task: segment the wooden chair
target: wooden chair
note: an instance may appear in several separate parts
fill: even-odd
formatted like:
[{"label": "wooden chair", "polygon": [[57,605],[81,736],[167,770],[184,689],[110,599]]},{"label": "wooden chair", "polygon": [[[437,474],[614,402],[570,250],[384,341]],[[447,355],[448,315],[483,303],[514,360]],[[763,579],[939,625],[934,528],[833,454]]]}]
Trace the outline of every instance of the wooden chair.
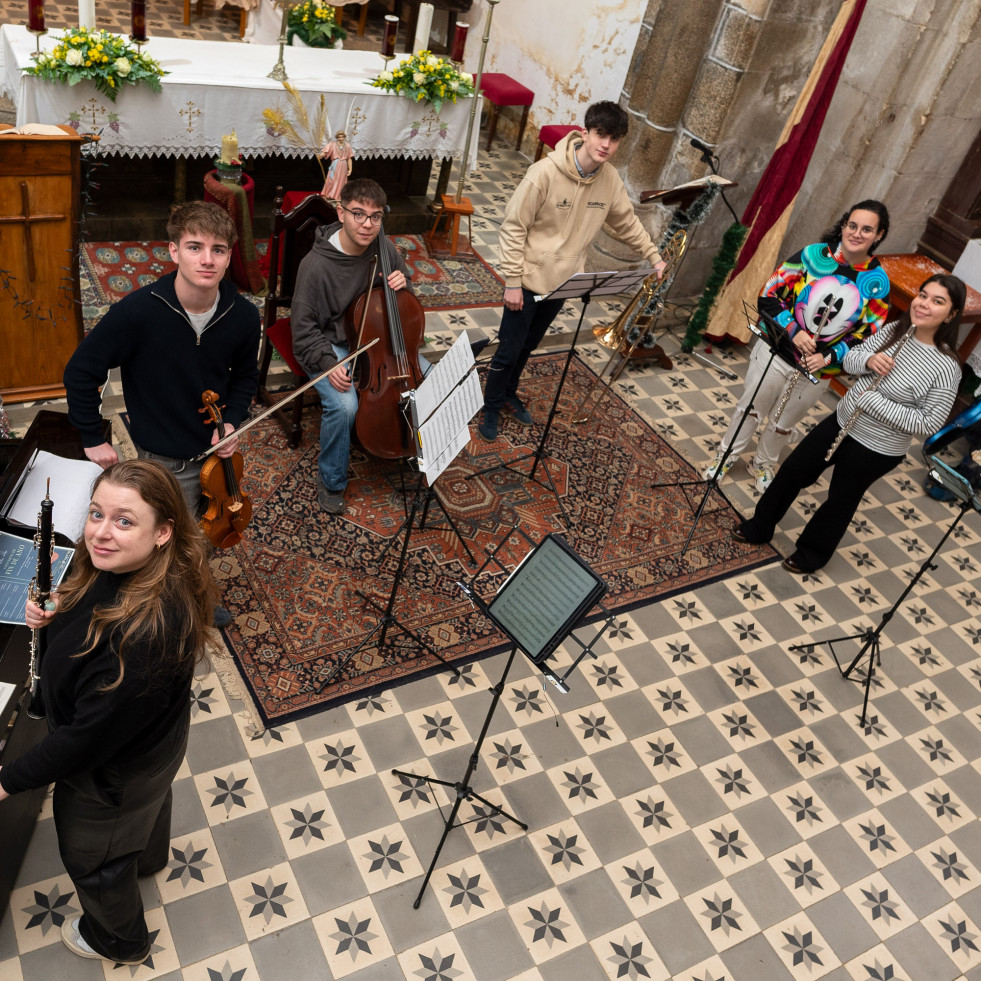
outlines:
[{"label": "wooden chair", "polygon": [[[284,194],[281,186],[276,189],[273,214],[273,230],[269,245],[268,294],[265,299],[263,311],[263,344],[260,366],[258,397],[263,404],[273,406],[277,400],[267,388],[267,379],[274,347],[297,377],[297,388],[308,380],[293,354],[290,321],[288,316],[280,316],[280,309],[290,307],[299,264],[313,246],[317,229],[338,220],[336,210],[317,193],[310,193],[287,213],[283,211]],[[298,446],[302,437],[301,416],[305,403],[319,405],[319,401],[307,402],[308,394],[293,400],[274,414],[283,427],[291,449]],[[290,389],[279,389],[277,394]]]}]

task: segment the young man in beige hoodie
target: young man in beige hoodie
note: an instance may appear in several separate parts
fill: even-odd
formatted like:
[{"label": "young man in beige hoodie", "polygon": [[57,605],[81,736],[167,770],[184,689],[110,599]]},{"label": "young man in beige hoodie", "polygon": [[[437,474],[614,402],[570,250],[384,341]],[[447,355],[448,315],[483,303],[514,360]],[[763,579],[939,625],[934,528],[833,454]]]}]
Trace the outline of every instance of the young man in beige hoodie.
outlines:
[{"label": "young man in beige hoodie", "polygon": [[614,102],[604,101],[590,106],[586,113],[584,132],[573,132],[561,140],[553,151],[530,167],[507,206],[500,232],[500,269],[505,279],[504,306],[497,351],[492,360],[485,387],[483,418],[477,429],[482,440],[496,440],[501,409],[509,409],[520,424],[530,425],[533,417],[517,394],[517,386],[530,353],[537,347],[562,306],[562,300],[535,300],[536,295],[546,294],[583,269],[586,249],[604,224],[620,239],[660,272],[664,265],[652,240],[636,216],[617,171],[608,163],[628,129],[628,114]]}]

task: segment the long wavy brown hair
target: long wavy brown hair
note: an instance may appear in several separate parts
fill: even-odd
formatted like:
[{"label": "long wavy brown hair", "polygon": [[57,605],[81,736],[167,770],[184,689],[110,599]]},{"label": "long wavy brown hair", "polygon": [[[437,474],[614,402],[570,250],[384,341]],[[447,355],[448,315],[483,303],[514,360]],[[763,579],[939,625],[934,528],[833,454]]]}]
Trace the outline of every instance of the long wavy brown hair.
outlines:
[{"label": "long wavy brown hair", "polygon": [[[154,550],[145,565],[128,576],[113,604],[96,606],[90,622],[84,647],[74,656],[85,656],[109,634],[120,663],[120,674],[106,690],[118,687],[125,673],[127,644],[135,641],[157,649],[160,658],[154,660],[152,681],[190,675],[196,663],[204,658],[208,627],[212,624],[218,593],[208,565],[209,548],[205,538],[189,513],[179,485],[173,475],[159,463],[147,460],[120,461],[107,469],[94,482],[92,494],[104,483],[134,490],[154,513],[157,527],[168,522],[174,528],[169,541]],[[80,602],[99,575],[86,548],[83,534],[76,543],[77,549],[70,574],[58,591],[60,613]]]}]

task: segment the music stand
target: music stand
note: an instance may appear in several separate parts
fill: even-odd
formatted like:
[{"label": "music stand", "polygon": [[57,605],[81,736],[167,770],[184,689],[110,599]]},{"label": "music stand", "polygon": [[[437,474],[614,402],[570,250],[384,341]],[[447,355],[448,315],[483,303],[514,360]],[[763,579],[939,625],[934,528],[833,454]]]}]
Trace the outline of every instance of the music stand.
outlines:
[{"label": "music stand", "polygon": [[411,535],[421,505],[423,510],[419,528],[423,528],[430,504],[434,499],[473,563],[474,557],[437,495],[433,484],[469,440],[469,422],[480,403],[480,387],[474,368],[473,352],[463,333],[416,390],[404,393],[401,400],[402,410],[415,449],[420,472],[415,487],[411,489],[412,503],[404,520],[382,551],[383,557],[401,533],[403,538],[392,586],[386,606],[382,607],[360,589],[355,592],[366,604],[382,614],[372,629],[358,645],[341,657],[321,686],[326,688],[356,655],[370,645],[382,650],[390,627],[396,626],[419,646],[459,677],[462,673],[439,654],[420,636],[394,615],[395,598],[403,581]]},{"label": "music stand", "polygon": [[[546,662],[607,591],[607,584],[572,549],[561,536],[550,534],[534,547],[506,580],[490,603],[485,602],[474,587],[478,578],[492,561],[502,568],[495,556],[516,532],[532,543],[532,539],[515,525],[505,536],[468,583],[458,583],[475,607],[511,640],[511,650],[498,683],[492,687],[492,700],[463,777],[456,782],[394,769],[392,774],[401,778],[448,788],[455,793],[449,815],[444,816],[444,828],[413,905],[417,910],[450,831],[473,822],[476,818],[458,822],[459,809],[464,801],[479,801],[491,815],[503,817],[526,831],[526,824],[474,791],[471,780],[478,764],[480,752],[501,697],[516,654],[519,649],[555,683],[557,677],[546,667]],[[444,808],[436,801],[442,816]]]},{"label": "music stand", "polygon": [[807,371],[799,361],[795,347],[786,329],[771,316],[761,311],[756,312],[744,301],[744,308],[750,330],[769,348],[769,356],[747,406],[740,419],[732,438],[724,449],[711,477],[669,482],[652,483],[653,488],[680,487],[691,509],[692,505],[687,488],[704,485],[705,491],[694,515],[691,528],[682,549],[682,556],[687,551],[698,524],[703,515],[715,513],[720,507],[707,512],[706,507],[711,493],[716,490],[727,503],[731,503],[719,486],[726,463],[732,454],[732,450],[742,429],[753,410],[758,393],[774,361],[778,357],[816,384],[818,379]]},{"label": "music stand", "polygon": [[[889,609],[883,613],[878,626],[874,628],[870,627],[859,633],[791,646],[790,651],[808,649],[826,644],[843,678],[849,680],[863,656],[868,656],[868,665],[862,682],[864,689],[862,712],[859,722],[860,729],[865,726],[872,681],[876,665],[881,666],[881,647],[880,638],[890,620],[927,571],[934,571],[937,567],[934,560],[967,512],[972,509],[981,512],[981,498],[967,479],[936,457],[925,453],[925,457],[931,468],[929,476],[954,494],[961,502],[957,515],[931,553],[923,562],[902,593]],[[863,640],[863,645],[847,667],[843,668],[833,645],[851,640]]]},{"label": "music stand", "polygon": [[[593,296],[603,296],[636,291],[640,285],[654,271],[650,268],[641,270],[627,270],[576,274],[545,296],[536,296],[536,301],[547,299],[582,299],[582,309],[566,358],[549,414],[537,447],[530,453],[524,454],[509,462],[502,462],[467,475],[464,479],[469,480],[497,470],[507,470],[525,479],[530,479],[545,486],[535,475],[537,468],[541,464],[547,486],[555,497],[557,505],[567,526],[571,528],[571,522],[557,492],[544,460],[546,456],[545,448],[558,407],[559,401],[584,320],[586,310]],[[530,459],[534,461],[527,475],[516,468],[517,464]]]}]

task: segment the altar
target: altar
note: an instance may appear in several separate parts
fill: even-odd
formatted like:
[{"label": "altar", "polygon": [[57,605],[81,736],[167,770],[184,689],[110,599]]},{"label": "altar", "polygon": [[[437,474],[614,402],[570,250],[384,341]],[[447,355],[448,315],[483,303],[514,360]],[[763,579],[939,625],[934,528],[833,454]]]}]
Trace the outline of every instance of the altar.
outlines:
[{"label": "altar", "polygon": [[[290,109],[282,83],[266,77],[278,59],[278,46],[153,37],[145,49],[169,74],[162,78],[162,93],[155,93],[142,86],[125,86],[114,104],[87,81],[71,87],[23,74],[21,69],[30,65],[36,39],[24,27],[7,24],[0,28],[0,88],[16,104],[17,125],[33,122],[62,124],[100,136],[99,150],[102,155],[188,157],[218,155],[222,134],[235,130],[243,157],[310,157],[312,148],[296,146],[262,116],[265,109],[280,109],[303,136],[305,132]],[[287,74],[312,118],[323,93],[331,131],[345,130],[358,157],[436,159],[461,157],[472,99],[445,103],[438,114],[429,103],[419,103],[367,85],[385,66],[379,54],[374,52],[286,47],[284,59]],[[54,32],[41,38],[42,49],[55,47]],[[470,150],[475,157],[479,128],[475,124]]]}]

